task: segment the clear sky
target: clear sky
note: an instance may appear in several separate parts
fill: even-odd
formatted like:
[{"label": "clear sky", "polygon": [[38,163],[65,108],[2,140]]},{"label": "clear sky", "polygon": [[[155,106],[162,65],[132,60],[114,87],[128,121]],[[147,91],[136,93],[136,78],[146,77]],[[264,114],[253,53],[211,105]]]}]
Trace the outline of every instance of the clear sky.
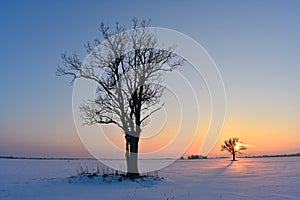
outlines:
[{"label": "clear sky", "polygon": [[[256,146],[248,150],[248,154],[264,154],[300,152],[300,35],[300,3],[296,1],[160,1],[52,1],[17,1],[1,0],[0,5],[0,42],[1,46],[0,111],[0,155],[66,157],[85,157],[89,155],[81,143],[76,131],[72,115],[72,88],[68,84],[69,79],[55,76],[56,67],[61,63],[60,55],[64,52],[78,52],[83,59],[85,55],[84,43],[99,36],[98,27],[101,21],[112,25],[115,21],[129,25],[133,16],[142,19],[151,19],[151,25],[177,30],[193,38],[203,46],[210,54],[218,66],[223,78],[227,93],[227,115],[224,128],[219,141],[211,154],[219,154],[220,144],[224,139],[234,136],[240,137],[242,141]],[[197,154],[199,140],[195,142],[186,154]]]}]

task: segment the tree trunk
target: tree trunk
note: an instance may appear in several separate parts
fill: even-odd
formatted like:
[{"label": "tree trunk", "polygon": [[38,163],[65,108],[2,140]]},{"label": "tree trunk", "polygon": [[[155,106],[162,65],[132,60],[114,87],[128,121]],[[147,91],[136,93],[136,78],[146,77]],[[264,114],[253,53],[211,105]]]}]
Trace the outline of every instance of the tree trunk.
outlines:
[{"label": "tree trunk", "polygon": [[232,153],[233,157],[233,161],[236,161],[235,154],[235,152]]},{"label": "tree trunk", "polygon": [[125,153],[127,168],[127,176],[130,178],[135,178],[139,176],[138,167],[138,146],[139,138],[126,134],[125,139],[126,137],[126,155]]}]

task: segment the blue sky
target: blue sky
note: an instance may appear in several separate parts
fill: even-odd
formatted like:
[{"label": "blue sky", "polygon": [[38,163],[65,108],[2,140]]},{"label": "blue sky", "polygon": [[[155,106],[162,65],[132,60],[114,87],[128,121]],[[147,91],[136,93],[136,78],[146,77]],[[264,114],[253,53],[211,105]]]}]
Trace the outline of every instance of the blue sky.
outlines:
[{"label": "blue sky", "polygon": [[[55,70],[61,62],[60,55],[65,51],[70,53],[77,51],[84,59],[85,53],[83,46],[85,42],[90,41],[99,36],[97,28],[101,21],[111,24],[118,20],[121,24],[129,25],[133,16],[142,19],[151,19],[151,25],[173,29],[184,33],[193,38],[205,47],[217,64],[223,77],[228,97],[228,127],[224,127],[224,138],[230,134],[225,131],[239,132],[245,129],[234,129],[232,125],[238,123],[247,125],[262,123],[268,126],[282,124],[284,132],[282,136],[287,135],[295,140],[290,149],[282,148],[280,152],[287,152],[300,150],[296,146],[299,142],[300,92],[300,56],[300,26],[299,22],[300,5],[298,1],[167,1],[65,1],[11,1],[1,0],[0,5],[0,18],[1,70],[0,89],[1,93],[0,106],[0,155],[59,156],[86,156],[87,154],[79,140],[73,123],[71,102],[72,88],[68,84],[69,79],[55,76]],[[270,137],[270,134],[257,133],[258,138]],[[272,145],[270,152],[274,152]]]}]

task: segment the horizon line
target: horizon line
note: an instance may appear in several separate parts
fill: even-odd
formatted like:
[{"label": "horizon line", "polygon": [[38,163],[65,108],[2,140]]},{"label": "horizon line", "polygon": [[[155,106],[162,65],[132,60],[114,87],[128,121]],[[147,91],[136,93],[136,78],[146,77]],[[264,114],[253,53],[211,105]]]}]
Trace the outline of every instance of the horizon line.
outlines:
[{"label": "horizon line", "polygon": [[[100,159],[95,158],[91,158],[77,157],[79,158],[73,157],[41,157],[21,156],[5,156],[0,155],[0,159],[19,159],[38,160],[100,160]],[[197,159],[189,159],[188,157],[178,158],[169,158],[171,157],[163,158],[142,158],[138,160],[196,160],[211,159],[230,158],[231,156],[229,155],[227,156],[204,156]],[[253,155],[237,156],[240,158],[259,158],[278,157],[295,157],[300,156],[300,151],[299,153],[281,154],[273,154],[257,155]],[[125,159],[116,158],[101,158],[101,160],[126,160]]]}]

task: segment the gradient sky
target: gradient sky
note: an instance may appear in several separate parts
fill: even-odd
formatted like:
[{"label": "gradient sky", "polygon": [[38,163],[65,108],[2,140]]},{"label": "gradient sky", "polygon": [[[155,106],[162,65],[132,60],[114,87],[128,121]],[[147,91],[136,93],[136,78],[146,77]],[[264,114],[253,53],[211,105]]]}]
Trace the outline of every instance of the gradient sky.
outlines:
[{"label": "gradient sky", "polygon": [[[225,84],[227,95],[227,115],[221,136],[211,155],[219,154],[220,144],[224,139],[234,136],[240,137],[245,143],[256,145],[246,154],[267,154],[300,152],[300,35],[300,3],[296,1],[181,1],[79,1],[17,1],[1,0],[0,5],[0,26],[1,70],[0,89],[1,93],[0,104],[0,155],[64,157],[85,157],[90,156],[81,143],[76,131],[72,115],[72,88],[68,84],[69,78],[55,77],[55,70],[61,62],[60,55],[64,52],[77,52],[84,58],[85,54],[84,43],[100,36],[97,27],[101,21],[112,25],[115,21],[129,25],[133,17],[144,19],[151,18],[151,25],[177,30],[191,37],[201,44],[209,53],[218,66]],[[187,154],[197,154],[201,137],[188,150]]]}]

